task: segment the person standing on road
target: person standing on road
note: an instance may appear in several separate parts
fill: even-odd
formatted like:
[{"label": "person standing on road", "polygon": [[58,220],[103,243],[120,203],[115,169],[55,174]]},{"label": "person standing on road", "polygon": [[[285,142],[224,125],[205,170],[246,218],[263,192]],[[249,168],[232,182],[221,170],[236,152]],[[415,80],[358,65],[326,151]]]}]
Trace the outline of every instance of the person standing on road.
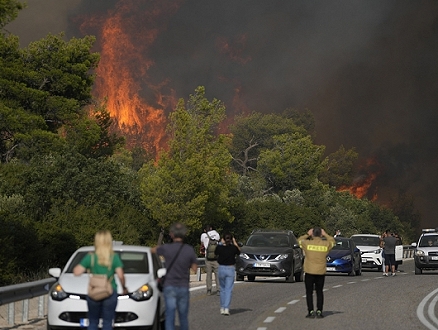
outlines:
[{"label": "person standing on road", "polygon": [[386,230],[385,235],[383,239],[384,244],[385,262],[385,271],[384,276],[388,276],[389,268],[391,266],[392,276],[396,276],[396,268],[395,251],[395,247],[397,243],[397,239],[392,235],[391,234],[389,230]]},{"label": "person standing on road", "polygon": [[232,295],[232,291],[234,286],[236,257],[240,252],[240,248],[235,239],[230,233],[226,233],[223,238],[220,244],[217,246],[215,251],[218,257],[219,268],[218,272],[219,276],[220,290],[220,304],[221,306],[220,311],[222,315],[230,315],[229,307],[231,302]]},{"label": "person standing on road", "polygon": [[[326,267],[326,258],[330,250],[334,247],[336,243],[334,238],[326,233],[325,230],[319,227],[315,227],[309,230],[306,234],[299,237],[298,241],[305,254],[304,263],[306,298],[308,311],[307,318],[322,318],[324,317],[322,313],[324,300],[323,291],[325,279]],[[317,311],[314,310],[313,297],[313,292],[314,288],[316,292],[317,302]]]},{"label": "person standing on road", "polygon": [[100,317],[102,320],[102,330],[112,330],[114,321],[118,295],[116,282],[113,274],[117,274],[123,289],[123,294],[127,294],[128,292],[125,286],[125,280],[123,268],[123,264],[118,254],[114,253],[113,248],[113,239],[109,230],[101,230],[95,234],[94,242],[95,252],[86,254],[80,262],[73,270],[74,276],[79,276],[88,270],[93,274],[106,275],[109,280],[110,278],[113,289],[113,293],[107,298],[98,301],[94,300],[87,296],[88,314],[89,323],[88,330],[97,330]]},{"label": "person standing on road", "polygon": [[205,248],[205,255],[206,277],[207,295],[212,295],[212,278],[214,272],[216,286],[216,290],[217,295],[220,295],[220,289],[218,275],[218,269],[219,265],[217,261],[217,256],[213,253],[209,253],[208,245],[211,245],[209,250],[214,252],[212,248],[216,249],[215,245],[220,241],[220,236],[218,232],[210,225],[206,225],[200,239],[202,244]]},{"label": "person standing on road", "polygon": [[189,290],[190,270],[196,274],[197,268],[197,257],[193,247],[183,242],[185,236],[187,231],[186,226],[180,223],[174,223],[170,229],[170,236],[174,242],[162,245],[152,248],[152,253],[156,253],[164,258],[167,265],[173,262],[171,269],[166,273],[163,292],[166,307],[165,320],[165,330],[175,330],[175,313],[178,311],[180,326],[180,330],[189,330],[188,318],[190,294]]}]

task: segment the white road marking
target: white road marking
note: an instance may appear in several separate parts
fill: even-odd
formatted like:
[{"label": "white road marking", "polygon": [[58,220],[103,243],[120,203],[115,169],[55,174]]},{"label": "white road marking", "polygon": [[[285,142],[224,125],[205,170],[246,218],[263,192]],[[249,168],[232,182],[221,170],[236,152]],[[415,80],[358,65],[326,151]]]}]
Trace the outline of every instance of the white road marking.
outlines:
[{"label": "white road marking", "polygon": [[267,323],[272,323],[275,319],[275,317],[268,317],[262,322]]},{"label": "white road marking", "polygon": [[282,313],[285,309],[286,311],[286,307],[282,307],[278,308],[275,312],[274,310],[274,313]]},{"label": "white road marking", "polygon": [[336,285],[331,288],[338,288],[344,286],[342,285]]},{"label": "white road marking", "polygon": [[298,300],[293,300],[287,303],[290,304],[294,304],[300,301]]},{"label": "white road marking", "polygon": [[432,324],[428,321],[424,315],[424,310],[427,303],[430,298],[438,292],[438,288],[427,295],[420,303],[417,308],[417,317],[419,318],[420,322],[424,325],[429,329],[433,330],[437,330],[437,328]]}]

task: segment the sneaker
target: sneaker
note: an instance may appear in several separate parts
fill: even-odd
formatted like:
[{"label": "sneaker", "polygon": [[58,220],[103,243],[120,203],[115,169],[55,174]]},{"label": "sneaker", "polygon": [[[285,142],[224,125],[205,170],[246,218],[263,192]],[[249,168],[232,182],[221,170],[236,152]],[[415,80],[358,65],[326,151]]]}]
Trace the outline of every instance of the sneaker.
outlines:
[{"label": "sneaker", "polygon": [[324,317],[322,313],[322,311],[318,310],[316,312],[316,318],[323,318]]},{"label": "sneaker", "polygon": [[211,295],[212,294],[211,290],[207,290],[207,295]]},{"label": "sneaker", "polygon": [[225,307],[223,315],[225,315],[229,316],[230,314],[229,310],[230,309],[226,308]]},{"label": "sneaker", "polygon": [[392,273],[393,278],[395,275],[396,277],[396,273]]},{"label": "sneaker", "polygon": [[385,273],[382,275],[388,277],[388,273]]},{"label": "sneaker", "polygon": [[220,308],[220,312],[222,316],[223,315],[225,314],[225,309],[224,308]]},{"label": "sneaker", "polygon": [[315,311],[312,310],[310,311],[309,312],[306,316],[306,318],[315,318]]}]

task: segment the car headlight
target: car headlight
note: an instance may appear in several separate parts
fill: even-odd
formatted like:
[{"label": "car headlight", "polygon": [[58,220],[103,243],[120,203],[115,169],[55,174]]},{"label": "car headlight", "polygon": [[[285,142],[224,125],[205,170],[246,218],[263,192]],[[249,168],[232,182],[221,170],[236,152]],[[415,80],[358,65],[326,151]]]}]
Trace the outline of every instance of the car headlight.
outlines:
[{"label": "car headlight", "polygon": [[343,260],[351,261],[350,260],[352,259],[351,256],[352,255],[347,255],[340,258]]},{"label": "car headlight", "polygon": [[241,257],[243,259],[250,259],[249,256],[245,253],[240,253],[239,257]]},{"label": "car headlight", "polygon": [[425,252],[422,250],[416,250],[415,255],[420,256],[425,256]]},{"label": "car headlight", "polygon": [[289,255],[290,254],[282,254],[278,255],[275,259],[276,260],[280,260],[287,259]]},{"label": "car headlight", "polygon": [[378,249],[372,252],[376,253],[374,254],[380,254],[382,249]]},{"label": "car headlight", "polygon": [[52,299],[57,301],[61,301],[67,298],[68,296],[69,295],[65,292],[60,284],[56,284],[53,288],[50,293],[50,295]]},{"label": "car headlight", "polygon": [[131,293],[130,296],[133,300],[140,301],[142,301],[147,300],[151,298],[153,293],[152,289],[148,284],[144,284],[137,290]]}]

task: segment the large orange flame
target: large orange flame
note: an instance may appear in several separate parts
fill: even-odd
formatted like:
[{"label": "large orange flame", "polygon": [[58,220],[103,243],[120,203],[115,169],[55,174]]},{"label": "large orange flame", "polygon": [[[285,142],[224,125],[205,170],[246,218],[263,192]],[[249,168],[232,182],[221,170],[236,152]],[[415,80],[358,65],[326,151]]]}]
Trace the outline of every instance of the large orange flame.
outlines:
[{"label": "large orange flame", "polygon": [[[115,9],[109,11],[105,18],[90,20],[83,25],[82,29],[93,26],[101,29],[99,38],[101,59],[96,72],[96,80],[93,94],[99,99],[105,100],[108,109],[116,124],[126,137],[129,145],[139,144],[155,154],[165,145],[165,129],[166,123],[165,110],[176,104],[173,94],[165,96],[161,94],[160,89],[167,83],[166,79],[157,84],[151,82],[148,76],[148,71],[155,62],[148,57],[149,49],[156,39],[159,32],[165,28],[166,19],[179,8],[179,1],[159,1],[146,4],[140,1],[132,0],[117,1]],[[147,101],[142,95],[148,94]],[[137,21],[143,24],[136,25]]]}]

